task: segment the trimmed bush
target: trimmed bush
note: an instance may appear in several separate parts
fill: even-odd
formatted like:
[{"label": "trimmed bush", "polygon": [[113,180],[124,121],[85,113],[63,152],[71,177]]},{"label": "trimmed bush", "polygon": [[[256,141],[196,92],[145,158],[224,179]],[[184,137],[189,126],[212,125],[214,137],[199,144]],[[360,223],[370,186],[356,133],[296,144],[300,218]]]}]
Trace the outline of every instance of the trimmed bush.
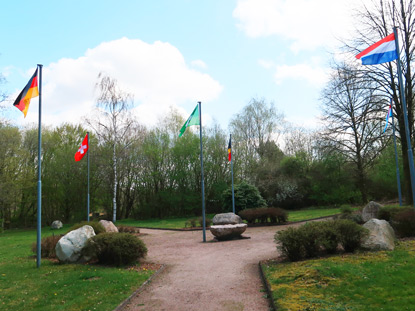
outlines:
[{"label": "trimmed bush", "polygon": [[392,220],[392,224],[397,233],[398,236],[403,237],[411,237],[415,236],[415,209],[411,208],[411,209],[401,211],[395,215],[394,215]]},{"label": "trimmed bush", "polygon": [[304,254],[306,258],[312,258],[318,255],[320,249],[319,238],[321,234],[321,224],[317,222],[310,222],[312,223],[307,223],[298,228],[299,233],[300,233],[304,250]]},{"label": "trimmed bush", "polygon": [[119,266],[134,264],[139,258],[143,258],[147,253],[147,249],[143,241],[134,235],[127,233],[102,233],[91,238],[88,241],[84,251],[89,254],[94,254],[98,260],[99,263],[103,264]]},{"label": "trimmed bush", "polygon": [[301,231],[296,228],[290,227],[285,230],[277,232],[275,236],[275,240],[277,244],[277,249],[279,249],[285,257],[287,257],[291,261],[297,261],[303,258],[305,253],[303,244],[302,240],[303,236]]},{"label": "trimmed bush", "polygon": [[73,225],[69,230],[68,232],[78,229],[86,225],[92,226],[96,235],[101,234],[106,232],[104,227],[98,221],[94,221],[86,222],[88,221],[84,221]]},{"label": "trimmed bush", "polygon": [[350,220],[344,220],[342,219],[335,222],[336,231],[338,231],[339,241],[343,248],[347,252],[352,252],[358,248],[361,244],[361,240],[368,234],[368,230],[360,225]]},{"label": "trimmed bush", "polygon": [[[266,206],[266,202],[261,195],[257,187],[256,186],[243,182],[234,186],[235,207],[237,215],[241,210],[249,208],[258,208]],[[232,189],[231,187],[223,192],[222,196],[223,206],[223,210],[226,211],[232,210]]]},{"label": "trimmed bush", "polygon": [[[52,236],[46,237],[41,239],[41,257],[44,258],[56,258],[55,248],[58,241],[61,239],[62,235],[58,235],[56,236]],[[36,254],[37,252],[37,244],[36,242],[32,244],[32,252]]]},{"label": "trimmed bush", "polygon": [[140,233],[140,229],[136,227],[130,226],[121,225],[117,227],[120,234],[121,233],[134,233],[136,234]]}]

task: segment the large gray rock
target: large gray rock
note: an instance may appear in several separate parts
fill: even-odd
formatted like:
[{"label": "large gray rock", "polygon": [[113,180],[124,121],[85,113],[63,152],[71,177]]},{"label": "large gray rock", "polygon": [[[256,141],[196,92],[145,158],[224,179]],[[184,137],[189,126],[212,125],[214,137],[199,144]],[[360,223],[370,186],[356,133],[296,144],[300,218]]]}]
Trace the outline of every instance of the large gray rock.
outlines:
[{"label": "large gray rock", "polygon": [[224,240],[233,238],[240,237],[243,232],[245,232],[246,228],[247,228],[247,224],[228,224],[224,225],[216,225],[210,226],[210,230],[213,235],[219,240]]},{"label": "large gray rock", "polygon": [[96,235],[93,228],[88,225],[86,225],[78,229],[71,231],[61,238],[56,245],[55,250],[57,258],[62,262],[69,263],[82,262],[86,262],[92,258],[83,256],[82,251],[88,239]]},{"label": "large gray rock", "polygon": [[100,220],[99,222],[104,228],[106,232],[113,232],[118,233],[119,231],[117,227],[113,224],[113,222],[105,220]]},{"label": "large gray rock", "polygon": [[59,229],[63,227],[63,225],[61,221],[57,220],[56,220],[54,221],[53,221],[51,225],[51,229]]},{"label": "large gray rock", "polygon": [[213,225],[218,225],[235,224],[239,224],[243,223],[242,218],[239,216],[231,212],[227,213],[216,214],[213,218],[212,221]]},{"label": "large gray rock", "polygon": [[362,226],[369,230],[369,234],[367,238],[362,242],[362,247],[366,249],[373,250],[393,250],[395,246],[395,234],[393,229],[390,225],[386,220],[371,219]]},{"label": "large gray rock", "polygon": [[379,211],[382,206],[382,205],[373,201],[370,201],[364,208],[362,212],[362,220],[365,222],[369,221],[371,219],[377,218]]}]

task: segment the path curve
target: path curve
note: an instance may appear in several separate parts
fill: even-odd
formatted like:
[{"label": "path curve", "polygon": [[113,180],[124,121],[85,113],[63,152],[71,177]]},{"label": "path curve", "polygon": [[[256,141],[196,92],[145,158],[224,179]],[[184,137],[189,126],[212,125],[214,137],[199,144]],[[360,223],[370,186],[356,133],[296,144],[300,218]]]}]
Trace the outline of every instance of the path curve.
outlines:
[{"label": "path curve", "polygon": [[176,231],[141,229],[142,237],[149,251],[145,261],[167,265],[164,271],[152,281],[121,310],[126,311],[263,311],[269,311],[269,306],[263,288],[258,265],[259,261],[274,258],[279,256],[273,239],[276,231],[283,229],[287,226],[272,226],[264,227],[248,228],[243,236],[251,238],[219,242],[214,241],[210,231],[206,231],[206,243],[202,243],[202,231]]}]

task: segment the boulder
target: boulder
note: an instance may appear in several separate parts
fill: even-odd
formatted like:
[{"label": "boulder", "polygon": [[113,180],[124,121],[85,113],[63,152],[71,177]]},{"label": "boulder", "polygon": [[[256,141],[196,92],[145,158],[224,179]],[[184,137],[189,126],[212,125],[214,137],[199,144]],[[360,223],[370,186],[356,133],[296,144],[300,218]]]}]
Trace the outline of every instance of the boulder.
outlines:
[{"label": "boulder", "polygon": [[210,226],[210,230],[213,235],[219,240],[225,240],[240,237],[243,232],[245,232],[246,228],[247,228],[247,224],[226,224],[224,225],[214,225]]},{"label": "boulder", "polygon": [[395,246],[395,234],[393,229],[389,223],[385,220],[371,219],[362,226],[369,230],[369,234],[367,238],[362,242],[361,246],[366,249],[373,250],[393,250]]},{"label": "boulder", "polygon": [[82,251],[88,239],[96,235],[93,228],[88,225],[86,225],[78,229],[71,231],[61,238],[56,245],[55,250],[57,258],[62,262],[69,263],[82,262],[86,262],[92,258],[83,256]]},{"label": "boulder", "polygon": [[113,222],[105,220],[100,220],[99,222],[104,228],[106,232],[114,232],[118,233],[119,231],[117,227],[113,224]]},{"label": "boulder", "polygon": [[230,224],[234,225],[235,224],[239,224],[243,223],[242,218],[239,216],[231,212],[227,213],[216,214],[213,218],[212,221],[213,225],[223,225]]},{"label": "boulder", "polygon": [[54,221],[53,221],[51,225],[51,229],[59,229],[63,227],[63,225],[61,221],[57,220],[56,220]]},{"label": "boulder", "polygon": [[365,222],[369,221],[370,219],[377,218],[379,211],[382,206],[382,205],[373,201],[370,201],[364,208],[362,212],[362,220]]}]

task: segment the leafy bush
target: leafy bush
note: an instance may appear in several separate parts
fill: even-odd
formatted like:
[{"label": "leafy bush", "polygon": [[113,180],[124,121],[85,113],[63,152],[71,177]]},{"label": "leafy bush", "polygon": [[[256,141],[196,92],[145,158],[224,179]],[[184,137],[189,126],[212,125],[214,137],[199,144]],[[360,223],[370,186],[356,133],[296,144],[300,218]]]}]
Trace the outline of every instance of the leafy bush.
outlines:
[{"label": "leafy bush", "polygon": [[353,212],[353,210],[350,205],[342,205],[340,208],[341,214],[344,215],[351,215]]},{"label": "leafy bush", "polygon": [[[47,237],[41,239],[41,257],[44,258],[56,258],[55,248],[58,241],[61,239],[62,235],[58,235],[54,236],[55,235]],[[36,242],[32,244],[32,252],[36,254],[37,252],[37,244]]]},{"label": "leafy bush", "polygon": [[[210,220],[212,219],[205,218],[205,221],[206,227],[210,226],[212,221]],[[201,228],[202,226],[203,228],[203,217],[199,217],[197,220]]]},{"label": "leafy bush", "polygon": [[335,226],[338,233],[340,243],[346,252],[352,252],[358,248],[361,244],[361,240],[368,234],[368,230],[365,228],[350,220],[341,219],[335,222]]},{"label": "leafy bush", "polygon": [[147,253],[147,249],[143,241],[134,235],[127,233],[102,233],[89,239],[85,248],[84,251],[89,254],[95,254],[96,257],[101,264],[115,265],[116,266],[127,265],[135,263],[139,258],[143,258]]},{"label": "leafy bush", "polygon": [[136,234],[140,233],[140,229],[136,227],[130,226],[121,225],[117,227],[120,234],[121,233],[136,233]]},{"label": "leafy bush", "polygon": [[415,236],[415,209],[411,207],[411,209],[404,210],[400,212],[393,216],[392,223],[393,226],[396,231],[398,236],[403,237],[411,237]]},{"label": "leafy bush", "polygon": [[286,211],[284,209],[280,208],[267,208],[267,211],[270,218],[271,223],[284,223],[288,221],[288,215]]},{"label": "leafy bush", "polygon": [[[266,202],[261,195],[257,187],[247,183],[243,182],[234,186],[235,207],[237,215],[241,210],[249,208],[258,208],[266,206]],[[232,210],[232,190],[233,189],[229,188],[223,192],[222,197],[223,204],[224,210]]]},{"label": "leafy bush", "polygon": [[84,221],[73,225],[69,230],[68,232],[78,229],[86,225],[92,226],[96,235],[101,234],[106,232],[104,227],[98,221],[94,221],[86,222],[88,221]]},{"label": "leafy bush", "polygon": [[304,256],[305,251],[304,250],[304,246],[302,240],[303,236],[301,231],[296,228],[290,227],[285,230],[277,232],[274,238],[278,246],[277,247],[282,253],[286,257],[291,261],[296,261],[302,259]]}]

